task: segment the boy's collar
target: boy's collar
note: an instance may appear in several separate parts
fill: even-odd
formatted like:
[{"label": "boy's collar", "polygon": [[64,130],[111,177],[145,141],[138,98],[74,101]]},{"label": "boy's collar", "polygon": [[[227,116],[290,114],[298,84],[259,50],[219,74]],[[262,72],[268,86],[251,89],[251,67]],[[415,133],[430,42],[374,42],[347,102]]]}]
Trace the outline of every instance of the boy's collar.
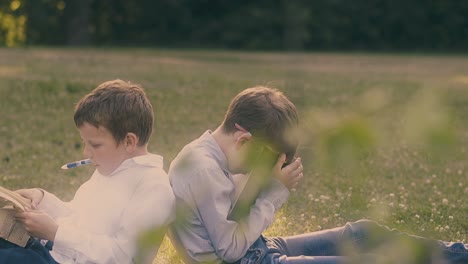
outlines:
[{"label": "boy's collar", "polygon": [[111,176],[121,171],[131,167],[135,165],[135,164],[149,167],[162,168],[163,168],[163,157],[159,155],[149,153],[145,155],[138,156],[124,160],[120,165],[120,166],[113,171],[109,176]]},{"label": "boy's collar", "polygon": [[212,148],[214,157],[223,171],[228,172],[228,165],[227,158],[225,154],[222,150],[218,143],[213,136],[211,130],[207,130],[201,137],[206,139],[206,140]]}]

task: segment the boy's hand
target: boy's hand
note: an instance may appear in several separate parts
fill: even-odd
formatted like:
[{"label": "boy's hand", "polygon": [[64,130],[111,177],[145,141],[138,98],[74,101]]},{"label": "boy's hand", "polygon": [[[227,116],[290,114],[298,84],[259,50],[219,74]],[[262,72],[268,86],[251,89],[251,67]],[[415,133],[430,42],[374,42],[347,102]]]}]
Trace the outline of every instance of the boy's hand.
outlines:
[{"label": "boy's hand", "polygon": [[282,167],[286,159],[286,154],[281,154],[276,163],[274,167],[273,172],[274,176],[281,182],[290,190],[296,187],[298,183],[303,177],[303,168],[300,156],[291,163],[283,168]]},{"label": "boy's hand", "polygon": [[30,209],[35,209],[42,200],[44,196],[44,194],[42,190],[35,188],[37,189],[21,189],[14,191],[17,193],[26,198],[31,200],[31,204],[32,208]]},{"label": "boy's hand", "polygon": [[47,214],[41,211],[25,211],[16,213],[16,219],[24,224],[26,231],[32,236],[37,238],[44,239],[51,241],[54,241],[58,226],[54,219]]}]

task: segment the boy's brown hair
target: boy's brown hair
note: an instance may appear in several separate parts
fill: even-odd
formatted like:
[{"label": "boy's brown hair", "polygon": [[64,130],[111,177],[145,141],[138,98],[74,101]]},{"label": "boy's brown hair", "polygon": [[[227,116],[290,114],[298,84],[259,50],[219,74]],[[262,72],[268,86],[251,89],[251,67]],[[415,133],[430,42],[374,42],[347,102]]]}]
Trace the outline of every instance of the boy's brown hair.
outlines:
[{"label": "boy's brown hair", "polygon": [[295,105],[280,91],[276,89],[263,86],[256,86],[243,91],[233,98],[226,113],[222,126],[224,133],[233,133],[238,130],[235,125],[237,124],[246,130],[252,133],[253,136],[263,137],[274,145],[281,152],[286,153],[289,162],[293,159],[298,143],[297,137],[292,136],[291,130],[296,129],[299,123],[297,111]]},{"label": "boy's brown hair", "polygon": [[138,138],[138,145],[142,146],[148,143],[150,137],[153,129],[154,115],[152,106],[142,88],[137,85],[117,79],[103,83],[81,99],[76,105],[74,115],[75,126],[80,127],[86,122],[96,127],[102,126],[109,130],[118,144],[125,139],[127,133],[134,133]]}]

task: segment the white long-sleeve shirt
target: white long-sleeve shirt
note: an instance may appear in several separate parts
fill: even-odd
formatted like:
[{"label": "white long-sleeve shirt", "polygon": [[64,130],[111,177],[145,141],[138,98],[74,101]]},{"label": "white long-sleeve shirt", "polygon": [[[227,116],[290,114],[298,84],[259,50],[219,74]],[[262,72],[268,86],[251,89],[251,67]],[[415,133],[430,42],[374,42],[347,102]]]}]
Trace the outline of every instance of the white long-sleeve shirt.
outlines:
[{"label": "white long-sleeve shirt", "polygon": [[38,208],[46,212],[56,220],[58,227],[51,256],[59,263],[131,263],[137,251],[136,246],[137,238],[143,231],[154,228],[164,228],[173,220],[175,213],[175,199],[166,174],[163,169],[163,157],[156,155],[150,154],[125,160],[110,176],[103,176],[96,170],[88,181],[81,185],[71,202],[65,203],[52,194],[45,192],[44,197]]},{"label": "white long-sleeve shirt", "polygon": [[228,215],[239,191],[236,184],[236,176],[242,177],[242,175],[232,175],[227,168],[227,160],[221,149],[212,136],[209,130],[200,137],[188,145],[179,153],[170,166],[169,175],[177,203],[177,210],[182,212],[183,220],[174,222],[171,226],[171,240],[183,257],[188,258],[188,263],[201,262],[220,263],[224,261],[233,263],[245,255],[248,249],[268,226],[273,222],[275,213],[287,199],[289,195],[288,189],[278,181],[274,181],[271,187],[263,191],[256,200],[249,213],[243,220],[237,222],[228,220]]}]

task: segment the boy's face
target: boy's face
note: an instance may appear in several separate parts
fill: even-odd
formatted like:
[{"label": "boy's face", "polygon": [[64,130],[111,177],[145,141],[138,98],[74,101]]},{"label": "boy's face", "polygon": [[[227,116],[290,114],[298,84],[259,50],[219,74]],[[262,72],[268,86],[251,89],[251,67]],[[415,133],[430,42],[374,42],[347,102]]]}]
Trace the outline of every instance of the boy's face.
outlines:
[{"label": "boy's face", "polygon": [[231,158],[228,162],[228,167],[231,172],[240,173],[244,174],[248,173],[255,168],[260,166],[266,169],[272,169],[278,158],[280,154],[279,152],[273,150],[270,146],[266,144],[262,141],[259,142],[249,136],[249,139],[244,141],[243,143],[238,142],[237,145],[232,153]]},{"label": "boy's face", "polygon": [[115,169],[119,167],[122,162],[128,158],[128,154],[124,143],[118,144],[109,130],[102,126],[96,127],[86,122],[77,129],[79,129],[80,135],[84,142],[84,157],[91,159],[92,163],[101,175],[110,175]]}]

